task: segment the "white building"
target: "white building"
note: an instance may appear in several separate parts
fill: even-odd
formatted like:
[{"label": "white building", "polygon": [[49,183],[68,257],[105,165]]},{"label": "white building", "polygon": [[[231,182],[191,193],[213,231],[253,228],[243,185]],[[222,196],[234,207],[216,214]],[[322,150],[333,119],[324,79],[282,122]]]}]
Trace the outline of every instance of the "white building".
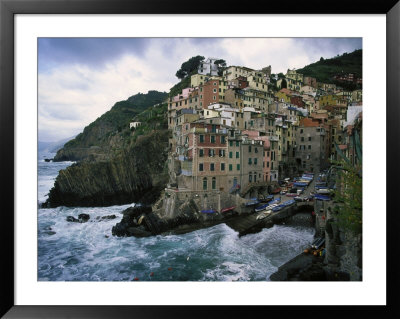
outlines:
[{"label": "white building", "polygon": [[206,75],[217,76],[218,74],[218,65],[215,64],[215,61],[220,60],[216,58],[208,58],[208,59],[200,63],[199,67],[198,68],[198,74]]},{"label": "white building", "polygon": [[135,128],[136,128],[142,124],[141,122],[130,122],[130,129]]}]

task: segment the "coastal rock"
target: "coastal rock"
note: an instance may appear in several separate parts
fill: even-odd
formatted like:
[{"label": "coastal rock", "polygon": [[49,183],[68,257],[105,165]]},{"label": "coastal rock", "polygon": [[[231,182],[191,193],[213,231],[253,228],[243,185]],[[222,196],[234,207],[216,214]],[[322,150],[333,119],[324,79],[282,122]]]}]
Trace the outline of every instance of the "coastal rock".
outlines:
[{"label": "coastal rock", "polygon": [[168,182],[167,158],[168,140],[168,133],[161,131],[155,131],[150,134],[139,138],[134,146],[110,160],[106,161],[83,161],[60,171],[53,187],[50,191],[49,196],[43,207],[72,206],[78,206],[85,207],[119,205],[135,202],[150,204],[156,201]]},{"label": "coastal rock", "polygon": [[69,222],[83,223],[87,222],[90,218],[90,215],[86,214],[79,214],[78,217],[78,219],[72,216],[67,216],[66,221]]},{"label": "coastal rock", "polygon": [[113,214],[113,215],[102,216],[101,219],[103,220],[107,219],[108,220],[117,218],[115,217],[117,216]]},{"label": "coastal rock", "polygon": [[90,219],[90,215],[88,214],[79,214],[78,217],[79,222],[82,223],[86,222]]},{"label": "coastal rock", "polygon": [[69,222],[79,222],[79,220],[72,216],[67,216],[66,221]]},{"label": "coastal rock", "polygon": [[[152,211],[151,207],[141,206],[137,206],[133,207],[130,207],[122,212],[123,216],[120,222],[116,224],[116,225],[112,227],[112,235],[117,237],[128,236],[133,236],[142,237],[151,235],[151,231],[145,227],[143,221],[144,217],[151,213]],[[139,222],[139,221],[143,215],[143,219]]]}]

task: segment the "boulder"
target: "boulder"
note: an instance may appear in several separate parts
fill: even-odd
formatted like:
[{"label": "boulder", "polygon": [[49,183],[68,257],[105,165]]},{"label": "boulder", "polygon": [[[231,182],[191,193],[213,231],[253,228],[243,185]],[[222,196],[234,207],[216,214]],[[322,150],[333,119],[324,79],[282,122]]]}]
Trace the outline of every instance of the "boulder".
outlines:
[{"label": "boulder", "polygon": [[78,217],[79,222],[82,223],[86,222],[90,219],[90,215],[88,214],[79,214]]},{"label": "boulder", "polygon": [[67,216],[66,221],[69,222],[79,222],[79,220],[72,216]]}]

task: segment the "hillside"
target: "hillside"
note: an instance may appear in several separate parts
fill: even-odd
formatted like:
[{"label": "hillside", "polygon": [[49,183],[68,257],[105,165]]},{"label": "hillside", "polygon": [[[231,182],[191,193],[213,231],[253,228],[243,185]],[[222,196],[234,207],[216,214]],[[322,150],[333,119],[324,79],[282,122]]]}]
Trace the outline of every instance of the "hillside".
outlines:
[{"label": "hillside", "polygon": [[328,59],[322,59],[319,61],[306,66],[301,69],[295,70],[305,76],[315,77],[318,82],[329,83],[333,83],[339,85],[343,87],[347,85],[340,82],[338,82],[333,79],[334,75],[343,73],[345,74],[350,73],[354,73],[358,77],[362,77],[362,50],[360,49],[350,53],[344,53],[343,55]]},{"label": "hillside", "polygon": [[[146,94],[140,93],[133,96],[124,101],[119,101],[107,112],[102,115],[89,125],[74,139],[65,144],[63,148],[57,152],[54,161],[60,161],[71,160],[75,161],[84,160],[107,160],[121,153],[124,149],[133,145],[136,140],[138,134],[132,134],[129,128],[129,122],[143,112],[146,116],[146,110],[153,105],[160,103],[167,98],[167,93],[155,91],[150,91]],[[152,108],[152,112],[147,117],[153,125],[153,127],[144,126],[141,130],[143,133],[146,129],[155,128],[156,124],[162,125],[162,117],[159,116],[163,111],[166,106],[160,105],[155,108]],[[137,120],[144,120],[142,116]],[[150,117],[155,117],[152,122]]]}]

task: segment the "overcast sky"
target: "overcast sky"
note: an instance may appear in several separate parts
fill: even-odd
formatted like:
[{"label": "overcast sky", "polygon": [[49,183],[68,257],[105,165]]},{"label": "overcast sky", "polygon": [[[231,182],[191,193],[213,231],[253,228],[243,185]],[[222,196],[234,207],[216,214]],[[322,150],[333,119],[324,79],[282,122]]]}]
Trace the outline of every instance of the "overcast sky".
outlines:
[{"label": "overcast sky", "polygon": [[85,126],[110,109],[116,101],[124,100],[137,93],[146,93],[150,90],[167,91],[179,80],[174,76],[181,64],[193,56],[200,55],[225,59],[228,65],[239,65],[257,69],[271,65],[273,73],[286,73],[288,68],[301,68],[308,64],[318,61],[320,57],[329,58],[345,52],[351,52],[362,47],[362,38],[39,38],[38,76],[39,84],[39,141],[56,141],[73,136],[81,132]]}]

